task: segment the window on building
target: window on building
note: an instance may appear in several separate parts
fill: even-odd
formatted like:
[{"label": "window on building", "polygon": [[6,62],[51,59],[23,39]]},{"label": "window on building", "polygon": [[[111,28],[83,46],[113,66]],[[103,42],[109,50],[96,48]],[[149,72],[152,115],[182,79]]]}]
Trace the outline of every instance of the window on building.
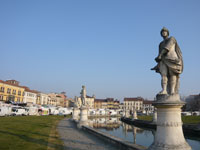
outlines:
[{"label": "window on building", "polygon": [[0,100],[3,100],[3,95],[0,95]]},{"label": "window on building", "polygon": [[9,87],[7,90],[8,95],[9,94],[11,93],[11,89]]},{"label": "window on building", "polygon": [[18,91],[18,95],[21,96],[21,91]]},{"label": "window on building", "polygon": [[4,92],[4,87],[1,87],[0,90],[0,92]]},{"label": "window on building", "polygon": [[16,94],[16,90],[13,89],[12,95],[13,93],[15,95]]}]

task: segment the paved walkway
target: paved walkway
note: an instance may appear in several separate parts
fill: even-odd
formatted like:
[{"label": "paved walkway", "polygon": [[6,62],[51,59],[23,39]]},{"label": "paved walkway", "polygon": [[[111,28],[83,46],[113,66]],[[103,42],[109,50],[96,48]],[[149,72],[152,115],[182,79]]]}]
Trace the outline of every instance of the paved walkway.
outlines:
[{"label": "paved walkway", "polygon": [[116,150],[117,148],[111,144],[108,144],[108,143],[89,133],[87,133],[87,132],[77,128],[75,123],[74,123],[68,119],[63,119],[65,120],[60,121],[57,127],[59,133],[64,143],[64,150],[114,150],[114,149]]}]

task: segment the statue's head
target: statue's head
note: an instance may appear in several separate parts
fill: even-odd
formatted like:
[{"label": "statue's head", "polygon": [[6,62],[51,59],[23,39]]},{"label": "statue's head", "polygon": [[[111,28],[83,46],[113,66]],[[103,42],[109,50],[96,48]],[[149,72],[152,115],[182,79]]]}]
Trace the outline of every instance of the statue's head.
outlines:
[{"label": "statue's head", "polygon": [[160,33],[162,37],[166,37],[169,36],[169,30],[167,28],[163,27],[160,32]]},{"label": "statue's head", "polygon": [[83,88],[85,88],[84,84],[82,87]]}]

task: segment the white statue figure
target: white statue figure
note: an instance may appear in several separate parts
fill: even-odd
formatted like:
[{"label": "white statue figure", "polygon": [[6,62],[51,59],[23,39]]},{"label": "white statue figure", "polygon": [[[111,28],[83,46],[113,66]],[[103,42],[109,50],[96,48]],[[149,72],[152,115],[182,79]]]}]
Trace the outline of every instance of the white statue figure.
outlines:
[{"label": "white statue figure", "polygon": [[159,48],[159,53],[155,60],[158,64],[153,68],[150,70],[154,70],[157,72],[161,74],[162,80],[161,82],[162,90],[159,94],[170,94],[170,95],[174,94],[178,94],[179,86],[179,75],[182,73],[183,69],[183,63],[182,54],[177,42],[175,38],[173,37],[167,37],[169,36],[169,32],[168,29],[164,28],[163,28],[160,33],[164,40],[160,43]]},{"label": "white statue figure", "polygon": [[74,105],[76,108],[80,106],[78,105],[80,105],[78,101],[78,97],[76,96],[75,95],[75,100]]},{"label": "white statue figure", "polygon": [[81,92],[80,95],[81,93],[81,98],[82,106],[86,106],[86,89],[84,85],[83,84]]}]

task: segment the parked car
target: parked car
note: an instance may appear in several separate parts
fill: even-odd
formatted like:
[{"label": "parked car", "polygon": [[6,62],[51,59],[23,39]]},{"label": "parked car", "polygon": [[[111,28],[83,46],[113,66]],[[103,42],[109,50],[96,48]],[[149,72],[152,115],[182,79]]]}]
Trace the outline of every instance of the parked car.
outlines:
[{"label": "parked car", "polygon": [[50,107],[49,108],[49,115],[58,115],[59,113],[58,108],[53,106],[52,106]]},{"label": "parked car", "polygon": [[11,107],[9,106],[1,106],[0,109],[0,116],[10,116],[11,114]]},{"label": "parked car", "polygon": [[38,110],[39,115],[49,115],[49,108],[44,107],[40,107]]},{"label": "parked car", "polygon": [[18,107],[14,107],[13,106],[11,115],[16,116],[22,116],[26,115],[26,113],[25,108]]},{"label": "parked car", "polygon": [[72,114],[72,110],[68,108],[64,108],[62,107],[58,109],[59,113],[59,115],[67,115]]},{"label": "parked car", "polygon": [[38,108],[34,106],[30,106],[32,107],[29,107],[29,115],[39,115],[38,112]]}]

